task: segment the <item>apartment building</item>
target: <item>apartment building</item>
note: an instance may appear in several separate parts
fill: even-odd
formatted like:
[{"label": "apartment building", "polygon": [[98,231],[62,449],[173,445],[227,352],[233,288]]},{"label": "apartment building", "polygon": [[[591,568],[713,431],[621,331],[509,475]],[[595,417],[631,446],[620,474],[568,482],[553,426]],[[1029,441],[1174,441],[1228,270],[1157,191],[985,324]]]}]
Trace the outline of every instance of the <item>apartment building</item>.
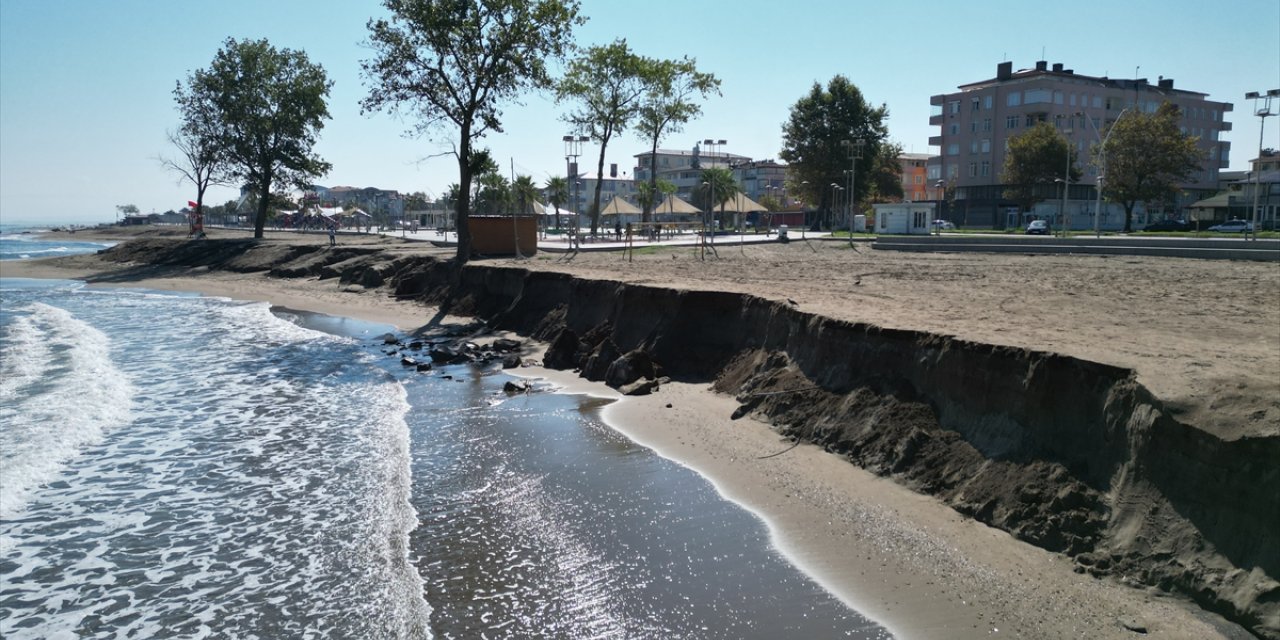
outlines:
[{"label": "apartment building", "polygon": [[929,154],[909,153],[901,153],[898,158],[900,168],[904,201],[915,202],[930,200],[939,200],[943,199],[942,190],[935,187],[936,180],[928,182],[928,163],[933,156]]},{"label": "apartment building", "polygon": [[[676,194],[687,200],[695,197],[701,184],[701,171],[708,168],[715,167],[734,169],[752,162],[752,158],[725,152],[713,145],[706,147],[695,145],[693,149],[686,151],[681,150],[659,149],[656,155],[656,172],[658,177],[674,184],[677,190]],[[636,182],[647,182],[651,174],[653,152],[644,152],[635,155],[636,163],[633,174]],[[738,185],[743,186],[740,177]]]},{"label": "apartment building", "polygon": [[[1001,180],[1008,140],[1040,122],[1049,122],[1062,131],[1076,148],[1082,179],[1067,192],[1067,215],[1074,228],[1092,227],[1098,170],[1091,162],[1090,147],[1099,143],[1107,128],[1127,111],[1155,112],[1162,103],[1170,102],[1181,108],[1184,132],[1197,137],[1206,162],[1182,187],[1186,193],[1169,207],[1175,212],[1218,191],[1220,169],[1228,167],[1230,145],[1221,135],[1233,129],[1226,118],[1233,104],[1209,100],[1207,94],[1174,87],[1174,79],[1160,77],[1154,85],[1145,78],[1125,79],[1080,75],[1058,63],[1038,61],[1032,69],[1014,70],[1011,62],[998,63],[994,78],[959,86],[957,92],[932,96],[930,124],[940,126],[939,134],[929,140],[941,153],[930,160],[926,182],[954,190],[954,204],[945,215],[970,226],[1019,226],[1022,222],[1015,203],[1004,198]],[[1045,185],[1044,201],[1032,215],[1039,217],[1056,214],[1062,198],[1060,185]],[[1104,206],[1101,217],[1103,228],[1120,228],[1124,220],[1118,205]],[[1135,222],[1141,225],[1151,213],[1140,205]]]}]

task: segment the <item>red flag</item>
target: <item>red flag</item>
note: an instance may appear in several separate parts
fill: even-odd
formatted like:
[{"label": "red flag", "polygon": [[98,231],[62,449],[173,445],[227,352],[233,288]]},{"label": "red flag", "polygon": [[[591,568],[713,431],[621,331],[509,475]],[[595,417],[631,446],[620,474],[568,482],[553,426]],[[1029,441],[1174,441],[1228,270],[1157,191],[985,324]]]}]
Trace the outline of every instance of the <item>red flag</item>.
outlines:
[{"label": "red flag", "polygon": [[198,206],[197,203],[192,201],[188,201],[188,205],[190,208],[194,208]]}]

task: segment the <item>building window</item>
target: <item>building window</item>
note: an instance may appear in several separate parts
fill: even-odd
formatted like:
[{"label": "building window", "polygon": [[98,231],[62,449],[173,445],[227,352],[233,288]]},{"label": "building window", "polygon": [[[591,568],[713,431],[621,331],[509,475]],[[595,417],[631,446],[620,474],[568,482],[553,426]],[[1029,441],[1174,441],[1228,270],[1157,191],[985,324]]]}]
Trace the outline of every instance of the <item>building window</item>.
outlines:
[{"label": "building window", "polygon": [[948,179],[955,179],[958,175],[958,167],[954,164],[947,167]]},{"label": "building window", "polygon": [[1062,91],[1053,91],[1053,100],[1054,104],[1060,105],[1064,105],[1064,95]]},{"label": "building window", "polygon": [[970,154],[974,154],[978,153],[978,145],[980,144],[975,140],[970,142]]},{"label": "building window", "polygon": [[951,101],[948,103],[949,109],[950,114],[958,114],[960,110],[960,105],[959,101]]},{"label": "building window", "polygon": [[958,134],[958,124],[952,123],[949,127],[950,135],[954,135],[953,136]]},{"label": "building window", "polygon": [[1006,129],[1016,129],[1018,126],[1019,116],[1015,115],[1011,115],[1006,117]]},{"label": "building window", "polygon": [[933,165],[928,167],[928,177],[930,181],[934,181],[938,179],[941,174],[941,168],[937,165]]},{"label": "building window", "polygon": [[1117,103],[1112,97],[1107,97],[1105,103],[1105,108],[1112,111]]},{"label": "building window", "polygon": [[981,153],[990,153],[990,139],[983,139],[981,142]]},{"label": "building window", "polygon": [[1021,103],[1021,94],[1018,92],[1012,92],[1007,95],[1007,106],[1019,106]]},{"label": "building window", "polygon": [[986,177],[990,175],[990,161],[982,161],[981,166],[981,176]]},{"label": "building window", "polygon": [[977,162],[969,162],[968,165],[968,176],[972,178],[973,177],[977,177]]},{"label": "building window", "polygon": [[1069,106],[1077,106],[1077,94],[1073,93],[1069,95]]},{"label": "building window", "polygon": [[959,144],[953,143],[948,146],[947,151],[947,155],[953,156],[958,155],[959,151]]},{"label": "building window", "polygon": [[1052,99],[1052,93],[1047,89],[1025,90],[1024,103],[1026,104],[1049,103]]},{"label": "building window", "polygon": [[991,118],[985,118],[983,122],[982,131],[988,132],[992,130],[992,122]]},{"label": "building window", "polygon": [[984,108],[988,110],[992,109],[993,99],[992,95],[987,95],[984,99]]},{"label": "building window", "polygon": [[981,110],[981,105],[980,98],[975,97],[971,99],[971,111],[975,112]]},{"label": "building window", "polygon": [[971,133],[976,133],[978,128],[978,122],[975,120],[970,123],[970,127]]},{"label": "building window", "polygon": [[1025,117],[1025,127],[1029,128],[1035,126],[1036,122],[1036,116],[1032,114],[1027,114]]}]

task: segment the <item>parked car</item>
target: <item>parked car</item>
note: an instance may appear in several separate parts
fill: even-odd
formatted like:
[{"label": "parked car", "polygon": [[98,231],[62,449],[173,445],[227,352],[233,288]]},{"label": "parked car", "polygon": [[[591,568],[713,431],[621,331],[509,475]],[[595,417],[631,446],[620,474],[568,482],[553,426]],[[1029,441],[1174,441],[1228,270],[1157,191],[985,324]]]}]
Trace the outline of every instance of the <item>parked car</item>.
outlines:
[{"label": "parked car", "polygon": [[1252,224],[1244,220],[1236,220],[1229,221],[1209,227],[1208,231],[1214,232],[1233,233],[1240,233],[1252,231]]},{"label": "parked car", "polygon": [[1025,233],[1031,235],[1049,235],[1049,226],[1046,220],[1034,220],[1029,223],[1025,229]]},{"label": "parked car", "polygon": [[952,222],[944,220],[934,220],[932,224],[935,229],[946,230],[954,230],[956,227]]},{"label": "parked car", "polygon": [[1193,230],[1193,226],[1190,222],[1183,220],[1162,220],[1148,224],[1142,231],[1157,232],[1176,232],[1189,231]]}]

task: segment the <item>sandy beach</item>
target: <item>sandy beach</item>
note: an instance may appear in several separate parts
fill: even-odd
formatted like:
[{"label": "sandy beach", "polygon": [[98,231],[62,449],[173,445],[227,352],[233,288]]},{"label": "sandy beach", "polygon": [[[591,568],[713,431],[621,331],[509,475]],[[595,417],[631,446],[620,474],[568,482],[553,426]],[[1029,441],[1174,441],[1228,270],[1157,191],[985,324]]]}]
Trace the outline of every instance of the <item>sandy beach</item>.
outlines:
[{"label": "sandy beach", "polygon": [[[486,262],[646,284],[746,292],[773,299],[788,299],[805,311],[884,326],[931,331],[986,343],[1024,346],[1135,369],[1142,383],[1181,412],[1187,420],[1226,439],[1280,433],[1280,265],[1171,259],[1056,256],[899,255],[840,243],[797,243],[720,249],[720,258],[703,261],[690,249],[649,250],[629,261],[618,254],[540,255],[531,260]],[[567,391],[618,399],[604,410],[606,420],[628,436],[710,479],[722,493],[765,519],[781,551],[838,597],[903,638],[1023,637],[1028,638],[1132,638],[1138,630],[1159,638],[1249,637],[1182,600],[1124,585],[1124,579],[1098,579],[1074,572],[1071,560],[1024,543],[811,445],[792,446],[764,423],[730,417],[739,404],[704,385],[672,383],[650,396],[623,398],[607,386],[583,381],[570,372],[528,366],[520,375],[548,379]],[[271,279],[259,274],[157,270],[140,277],[111,278],[120,268],[89,255],[38,262],[4,262],[3,277],[94,279],[98,285],[189,291],[391,324],[411,332],[436,314],[434,309],[331,280]],[[396,251],[448,254],[452,251],[371,236],[351,236],[340,242],[382,244]],[[321,235],[271,234],[274,241],[325,244]],[[80,232],[76,240],[103,238]]]}]

